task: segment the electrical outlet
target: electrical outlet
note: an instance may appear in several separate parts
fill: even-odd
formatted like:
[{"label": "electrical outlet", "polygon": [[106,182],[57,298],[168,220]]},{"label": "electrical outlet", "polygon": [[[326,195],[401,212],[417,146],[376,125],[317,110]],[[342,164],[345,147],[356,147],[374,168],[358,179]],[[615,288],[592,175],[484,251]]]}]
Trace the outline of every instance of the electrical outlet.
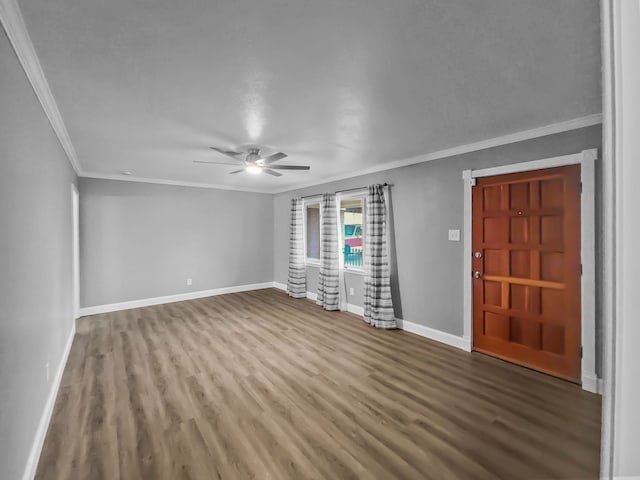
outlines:
[{"label": "electrical outlet", "polygon": [[186,283],[189,287],[190,286],[193,284],[193,279],[191,278],[187,278]]},{"label": "electrical outlet", "polygon": [[352,287],[350,288],[349,289],[349,294],[350,296],[354,296],[354,288]]},{"label": "electrical outlet", "polygon": [[460,241],[460,230],[456,229],[451,229],[453,230],[448,230],[448,240],[451,241]]},{"label": "electrical outlet", "polygon": [[46,384],[49,385],[50,375],[49,363],[47,362],[45,365],[45,376]]}]

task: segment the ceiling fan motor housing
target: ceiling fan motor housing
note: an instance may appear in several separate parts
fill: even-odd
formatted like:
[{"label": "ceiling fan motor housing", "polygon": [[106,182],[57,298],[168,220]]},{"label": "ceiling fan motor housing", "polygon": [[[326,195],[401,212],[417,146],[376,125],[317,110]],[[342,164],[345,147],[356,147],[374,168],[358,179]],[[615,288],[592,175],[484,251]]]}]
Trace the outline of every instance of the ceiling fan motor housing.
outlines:
[{"label": "ceiling fan motor housing", "polygon": [[[283,176],[277,170],[302,170],[307,171],[311,168],[306,165],[272,165],[276,162],[288,156],[281,152],[274,153],[265,157],[261,156],[259,147],[248,147],[246,155],[242,150],[238,151],[211,146],[209,148],[227,156],[232,157],[234,160],[242,162],[242,168],[228,173],[235,174],[245,171],[249,173],[259,173],[263,172],[270,175],[278,177]],[[207,162],[194,160],[194,163],[203,163],[216,164],[221,162]],[[241,158],[244,154],[244,159]]]},{"label": "ceiling fan motor housing", "polygon": [[260,149],[256,148],[250,148],[247,155],[246,160],[247,163],[257,163],[261,158],[260,153]]}]

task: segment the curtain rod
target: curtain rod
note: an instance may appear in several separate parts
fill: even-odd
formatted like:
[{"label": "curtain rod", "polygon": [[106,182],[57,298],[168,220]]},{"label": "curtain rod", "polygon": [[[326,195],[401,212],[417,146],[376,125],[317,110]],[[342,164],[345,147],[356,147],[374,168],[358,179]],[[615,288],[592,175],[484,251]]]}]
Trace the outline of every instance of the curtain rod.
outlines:
[{"label": "curtain rod", "polygon": [[[360,187],[341,190],[336,191],[335,193],[342,193],[359,190],[363,190],[369,188],[365,186],[366,187]],[[302,199],[316,197],[322,195],[321,192],[320,194],[316,194],[298,197]],[[385,182],[381,185],[384,187],[390,187],[394,184],[390,184]]]}]

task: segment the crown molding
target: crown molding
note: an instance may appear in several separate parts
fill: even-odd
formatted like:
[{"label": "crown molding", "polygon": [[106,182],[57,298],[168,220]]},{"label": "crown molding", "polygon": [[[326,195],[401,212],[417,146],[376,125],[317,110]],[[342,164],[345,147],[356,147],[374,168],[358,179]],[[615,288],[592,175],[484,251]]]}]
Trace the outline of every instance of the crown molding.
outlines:
[{"label": "crown molding", "polygon": [[332,182],[393,169],[473,152],[528,140],[591,126],[602,124],[602,113],[590,115],[547,125],[533,129],[521,131],[510,134],[467,144],[408,158],[384,163],[360,170],[356,172],[346,173],[325,178],[291,187],[273,191],[274,194],[283,193]]},{"label": "crown molding", "polygon": [[97,172],[89,172],[83,171],[79,176],[83,178],[89,178],[107,180],[121,181],[141,183],[198,188],[212,189],[267,194],[274,194],[273,190],[244,187],[193,182],[183,181],[177,181],[165,179],[141,177],[135,176],[125,176],[117,174],[108,174]]},{"label": "crown molding", "polygon": [[591,115],[502,136],[476,142],[417,156],[381,164],[353,172],[349,172],[294,186],[285,187],[281,189],[253,188],[173,180],[102,173],[98,172],[83,172],[78,176],[90,178],[189,187],[226,190],[268,194],[276,194],[294,191],[309,187],[383,171],[445,158],[519,142],[600,124],[602,123],[602,113]]},{"label": "crown molding", "polygon": [[22,15],[16,0],[0,0],[0,20],[32,87],[74,170],[80,177],[203,188],[273,194],[288,192],[331,182],[440,159],[564,132],[595,125],[602,123],[602,114],[598,113],[519,132],[403,159],[380,164],[353,172],[349,172],[279,189],[246,188],[233,186],[169,180],[165,179],[140,177],[123,177],[119,175],[82,171],[77,155],[29,35]]},{"label": "crown molding", "polygon": [[16,0],[0,0],[0,20],[28,79],[49,121],[65,152],[71,165],[79,176],[82,171],[74,148],[63,120],[44,73],[33,44],[29,35],[22,15]]}]

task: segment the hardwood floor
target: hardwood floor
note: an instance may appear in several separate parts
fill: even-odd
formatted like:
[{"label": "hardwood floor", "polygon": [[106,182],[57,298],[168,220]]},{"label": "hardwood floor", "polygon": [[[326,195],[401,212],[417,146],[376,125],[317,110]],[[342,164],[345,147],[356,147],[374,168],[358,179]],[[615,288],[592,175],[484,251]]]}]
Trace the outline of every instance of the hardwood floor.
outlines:
[{"label": "hardwood floor", "polygon": [[419,479],[502,479],[598,478],[600,431],[600,399],[575,385],[476,353],[470,354],[405,332],[375,330],[350,313],[326,312],[308,300],[295,300],[278,290],[266,289],[80,318],[76,334],[37,471],[37,479],[304,479],[308,478]]}]

